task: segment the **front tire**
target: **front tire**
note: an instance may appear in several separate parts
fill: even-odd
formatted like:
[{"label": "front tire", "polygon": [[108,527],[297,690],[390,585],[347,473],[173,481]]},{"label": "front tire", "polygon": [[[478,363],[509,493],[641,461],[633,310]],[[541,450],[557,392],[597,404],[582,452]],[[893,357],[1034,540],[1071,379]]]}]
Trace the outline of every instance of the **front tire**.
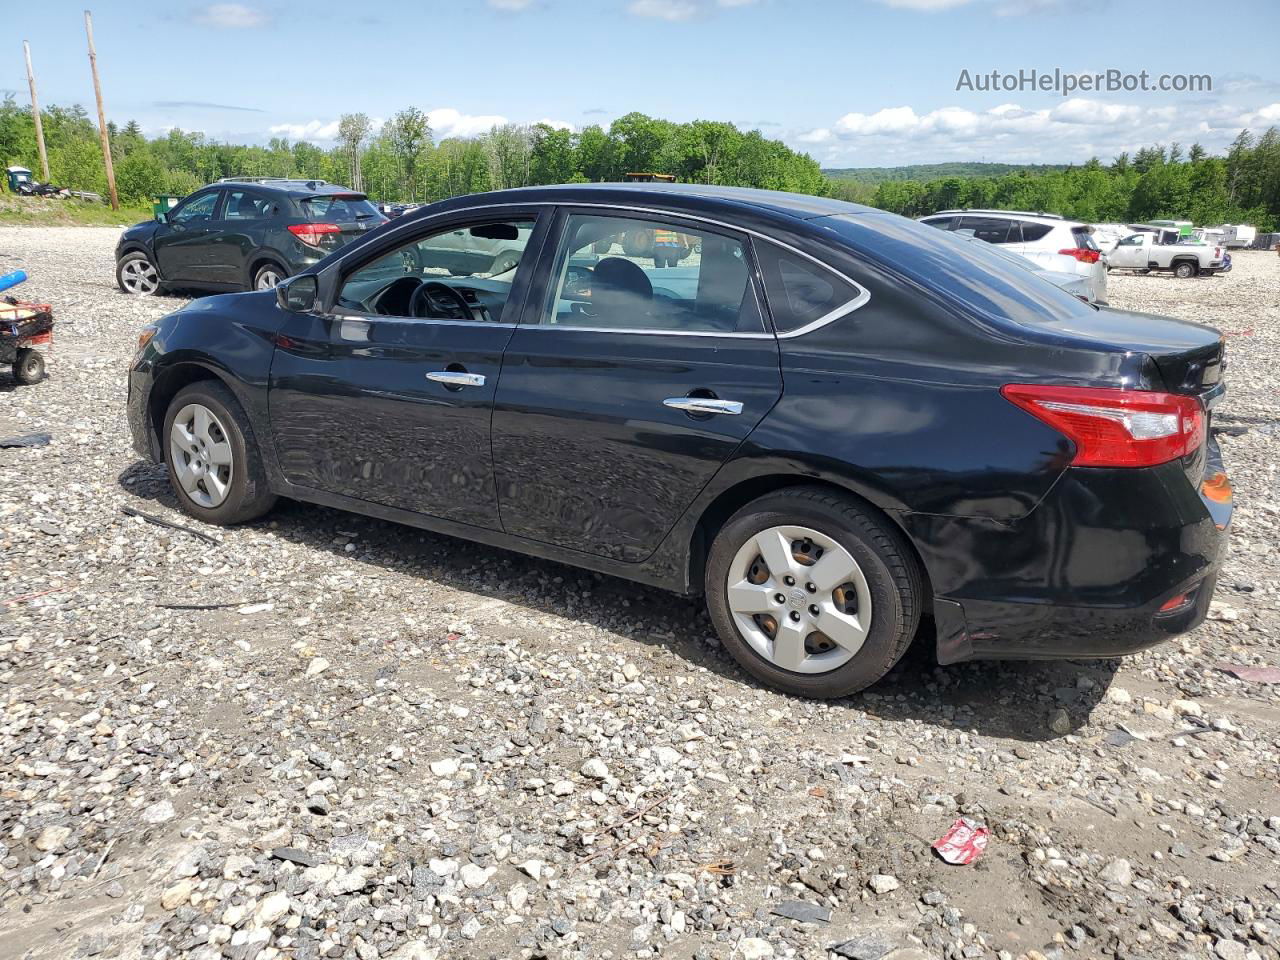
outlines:
[{"label": "front tire", "polygon": [[126,254],[118,260],[116,274],[118,286],[125,293],[134,296],[149,296],[157,294],[161,288],[161,280],[158,270],[147,254],[139,251],[135,251]]},{"label": "front tire", "polygon": [[255,519],[271,509],[277,497],[270,491],[262,460],[250,422],[236,398],[224,384],[214,381],[201,381],[185,387],[175,395],[166,412],[163,439],[169,479],[181,509],[194,518],[214,525],[231,525]]},{"label": "front tire", "polygon": [[924,597],[921,574],[904,538],[889,522],[851,498],[822,488],[800,487],[766,495],[740,509],[717,533],[706,562],[705,589],[709,614],[725,646],[746,671],[764,683],[791,694],[816,698],[842,697],[864,689],[882,678],[904,654],[917,629]]},{"label": "front tire", "polygon": [[12,369],[15,380],[21,385],[33,385],[42,381],[45,377],[45,364],[42,356],[38,351],[28,348],[18,349]]}]

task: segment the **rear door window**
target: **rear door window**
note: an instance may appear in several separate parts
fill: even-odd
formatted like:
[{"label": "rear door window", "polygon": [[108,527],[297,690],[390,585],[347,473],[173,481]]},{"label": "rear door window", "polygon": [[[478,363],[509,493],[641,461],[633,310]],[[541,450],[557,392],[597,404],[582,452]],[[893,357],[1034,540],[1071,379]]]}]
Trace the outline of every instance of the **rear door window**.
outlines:
[{"label": "rear door window", "polygon": [[828,269],[800,255],[766,243],[760,243],[758,254],[764,276],[770,311],[778,334],[795,333],[820,321],[838,311],[849,308],[862,296],[863,291]]},{"label": "rear door window", "polygon": [[222,210],[221,219],[228,221],[249,221],[265,219],[271,215],[271,202],[260,196],[248,191],[236,190],[227,192],[227,198]]},{"label": "rear door window", "polygon": [[1017,222],[1000,218],[967,216],[962,218],[956,228],[957,232],[964,233],[993,244],[999,244],[1023,241]]}]

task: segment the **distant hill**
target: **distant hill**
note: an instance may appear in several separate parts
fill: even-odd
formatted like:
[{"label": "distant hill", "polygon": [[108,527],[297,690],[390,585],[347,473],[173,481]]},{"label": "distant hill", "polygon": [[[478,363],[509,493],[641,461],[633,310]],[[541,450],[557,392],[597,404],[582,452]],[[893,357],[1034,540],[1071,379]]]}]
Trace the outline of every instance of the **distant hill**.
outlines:
[{"label": "distant hill", "polygon": [[1069,164],[1031,164],[1027,165],[977,162],[944,162],[890,167],[842,168],[830,168],[822,170],[825,175],[836,180],[847,180],[870,185],[877,185],[884,182],[911,180],[924,181],[953,177],[965,179],[1000,176],[1019,172],[1042,173],[1066,170]]}]

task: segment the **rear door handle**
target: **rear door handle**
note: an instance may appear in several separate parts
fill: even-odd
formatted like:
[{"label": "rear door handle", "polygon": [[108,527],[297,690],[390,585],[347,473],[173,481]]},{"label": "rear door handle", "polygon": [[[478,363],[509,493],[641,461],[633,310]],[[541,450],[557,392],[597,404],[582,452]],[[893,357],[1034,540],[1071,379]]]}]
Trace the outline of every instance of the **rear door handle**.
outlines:
[{"label": "rear door handle", "polygon": [[437,371],[426,374],[426,379],[455,387],[471,386],[476,387],[484,386],[485,379],[484,375],[445,370],[447,371]]},{"label": "rear door handle", "polygon": [[664,406],[694,414],[717,414],[740,415],[744,406],[741,402],[699,397],[675,397],[663,400]]}]

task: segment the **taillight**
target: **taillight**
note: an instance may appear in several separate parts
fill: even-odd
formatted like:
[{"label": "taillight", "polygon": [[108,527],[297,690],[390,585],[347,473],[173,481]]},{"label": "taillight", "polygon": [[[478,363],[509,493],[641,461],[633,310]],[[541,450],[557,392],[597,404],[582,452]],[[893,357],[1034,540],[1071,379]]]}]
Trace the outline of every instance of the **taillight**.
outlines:
[{"label": "taillight", "polygon": [[1065,435],[1077,448],[1071,464],[1078,466],[1123,467],[1154,466],[1187,456],[1202,445],[1205,435],[1205,415],[1198,397],[1118,388],[1074,387],[1027,384],[1008,384],[1000,391],[1008,400]]},{"label": "taillight", "polygon": [[321,238],[325,235],[341,233],[341,227],[331,223],[309,223],[307,224],[296,224],[288,225],[287,229],[303,243],[320,249],[322,242]]},{"label": "taillight", "polygon": [[1059,254],[1071,256],[1083,263],[1090,264],[1097,263],[1101,256],[1100,251],[1084,248],[1065,248],[1058,251]]}]

